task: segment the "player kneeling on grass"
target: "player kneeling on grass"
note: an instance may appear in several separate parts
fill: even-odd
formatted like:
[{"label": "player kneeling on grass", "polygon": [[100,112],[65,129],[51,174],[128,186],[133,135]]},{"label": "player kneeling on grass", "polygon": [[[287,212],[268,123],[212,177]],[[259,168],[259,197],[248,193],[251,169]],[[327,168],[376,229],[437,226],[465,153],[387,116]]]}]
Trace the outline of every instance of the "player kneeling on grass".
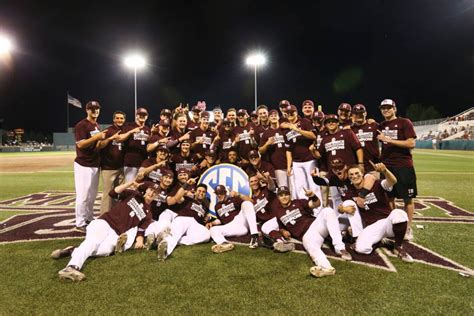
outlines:
[{"label": "player kneeling on grass", "polygon": [[358,165],[350,166],[348,172],[349,178],[352,183],[353,196],[356,196],[357,205],[352,201],[353,207],[359,207],[361,217],[365,228],[360,233],[355,244],[355,251],[362,254],[370,254],[373,250],[373,245],[381,241],[385,238],[395,238],[394,249],[400,259],[406,262],[413,262],[413,258],[404,250],[402,246],[404,237],[407,227],[408,217],[406,212],[400,209],[392,209],[386,192],[390,192],[397,181],[396,177],[386,167],[383,163],[374,164],[370,162],[376,171],[381,173],[385,176],[385,180],[376,180],[370,189],[364,188],[366,178],[364,177],[362,168]]},{"label": "player kneeling on grass", "polygon": [[220,253],[233,250],[235,245],[227,241],[225,237],[232,236],[242,236],[248,234],[250,229],[251,239],[249,248],[253,249],[258,247],[258,231],[255,213],[251,198],[234,191],[231,191],[228,197],[226,188],[222,185],[217,185],[214,191],[217,197],[217,202],[215,209],[217,219],[206,224],[210,231],[211,237],[217,243],[211,248],[214,253]]},{"label": "player kneeling on grass", "polygon": [[321,277],[335,274],[336,270],[331,265],[321,248],[325,238],[330,235],[336,252],[343,260],[352,260],[351,255],[346,250],[342,238],[337,217],[331,208],[324,208],[320,209],[316,217],[313,216],[313,209],[318,208],[321,203],[318,197],[310,190],[303,188],[309,200],[303,199],[299,199],[291,200],[289,187],[283,186],[277,189],[278,201],[272,204],[272,209],[276,216],[279,228],[284,228],[288,230],[294,238],[302,241],[304,247],[316,265],[310,269],[310,273],[316,277]]},{"label": "player kneeling on grass", "polygon": [[205,226],[206,214],[209,206],[209,202],[206,197],[207,187],[205,184],[199,184],[197,187],[193,198],[186,196],[183,202],[178,205],[177,210],[177,215],[171,223],[170,234],[163,239],[158,245],[157,250],[158,256],[158,260],[163,261],[170,255],[178,244],[183,245],[190,245],[207,242],[210,240],[210,232]]},{"label": "player kneeling on grass", "polygon": [[144,240],[143,235],[144,231],[152,221],[151,205],[158,193],[158,185],[150,182],[143,183],[137,190],[129,189],[139,185],[133,181],[118,186],[112,190],[109,194],[114,199],[118,198],[121,201],[113,207],[109,212],[102,215],[97,219],[93,220],[88,226],[85,239],[77,249],[71,246],[64,249],[58,249],[52,252],[51,257],[55,259],[71,255],[71,259],[66,268],[62,269],[58,273],[60,279],[69,279],[73,281],[80,281],[85,279],[85,275],[80,271],[87,258],[91,256],[108,256],[114,252],[115,247],[119,244],[123,246],[125,240],[118,241],[120,235],[126,236],[125,232],[134,227],[138,227],[138,231],[134,248],[139,249],[144,247]]}]

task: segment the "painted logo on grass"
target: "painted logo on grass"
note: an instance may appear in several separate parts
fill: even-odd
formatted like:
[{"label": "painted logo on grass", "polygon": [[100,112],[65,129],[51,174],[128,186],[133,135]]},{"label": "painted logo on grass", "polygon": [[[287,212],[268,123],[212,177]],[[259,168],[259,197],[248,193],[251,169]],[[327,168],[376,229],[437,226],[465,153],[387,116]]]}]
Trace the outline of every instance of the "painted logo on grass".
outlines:
[{"label": "painted logo on grass", "polygon": [[224,185],[229,190],[235,191],[245,195],[250,196],[251,192],[248,175],[240,168],[231,164],[224,163],[212,167],[205,171],[199,179],[199,183],[206,184],[207,186],[207,197],[211,200],[210,209],[213,213],[216,202],[216,195],[214,194],[214,190],[217,185]]},{"label": "painted logo on grass", "polygon": [[[52,239],[62,239],[84,237],[84,235],[74,231],[75,224],[74,213],[75,194],[71,192],[48,191],[15,198],[7,200],[0,201],[0,209],[5,213],[9,211],[28,211],[29,214],[14,215],[0,223],[0,244],[5,243]],[[437,197],[426,197],[420,196],[415,199],[415,206],[416,214],[414,219],[415,225],[423,227],[424,223],[437,223],[474,224],[474,213],[462,208],[447,200]],[[472,268],[464,266],[425,247],[413,242],[405,244],[406,251],[419,263],[455,271],[469,275],[474,275]],[[220,170],[207,176],[203,175],[202,179],[207,179],[210,189],[219,184],[226,185],[243,194],[250,194],[250,189],[240,184],[238,177],[246,176],[239,167],[232,170]],[[357,264],[393,272],[397,271],[395,267],[391,262],[392,253],[383,248],[379,248],[369,255],[360,255],[352,252],[353,260],[350,264]],[[423,211],[433,208],[443,212],[445,216],[426,216]],[[341,260],[329,247],[323,247],[323,252],[333,260]],[[250,236],[230,238],[231,241],[248,244]],[[100,198],[100,193],[95,202],[94,211],[95,216],[99,216]],[[303,247],[299,241],[296,245],[297,251],[304,253]]]}]

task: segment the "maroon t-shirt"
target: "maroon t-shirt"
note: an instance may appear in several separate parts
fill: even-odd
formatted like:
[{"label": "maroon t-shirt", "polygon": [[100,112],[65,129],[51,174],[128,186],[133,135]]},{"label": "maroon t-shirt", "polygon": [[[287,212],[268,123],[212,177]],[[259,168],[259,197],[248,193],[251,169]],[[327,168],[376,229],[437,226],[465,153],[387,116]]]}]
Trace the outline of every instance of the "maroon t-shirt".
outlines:
[{"label": "maroon t-shirt", "polygon": [[275,170],[271,163],[264,161],[261,160],[260,165],[261,166],[256,167],[251,164],[248,165],[245,171],[248,175],[255,174],[258,172],[263,173],[261,174],[268,172],[271,178],[275,179]]},{"label": "maroon t-shirt", "polygon": [[195,165],[197,160],[196,156],[190,153],[189,156],[185,157],[180,154],[182,153],[176,153],[178,154],[173,154],[170,159],[170,164],[173,171],[176,172],[180,169],[182,169],[191,170]]},{"label": "maroon t-shirt", "polygon": [[151,205],[146,204],[142,194],[134,190],[126,190],[119,194],[113,190],[109,192],[110,197],[121,200],[109,211],[98,218],[105,220],[114,231],[119,235],[129,230],[130,228],[138,226],[138,235],[143,236],[145,230],[152,221]]},{"label": "maroon t-shirt", "polygon": [[[413,167],[413,161],[411,151],[410,149],[397,146],[390,144],[382,143],[381,161],[388,167]],[[384,121],[379,124],[380,129],[386,136],[396,140],[405,140],[409,138],[413,138],[416,139],[416,134],[412,123],[409,119],[397,117],[396,119],[389,121]]]},{"label": "maroon t-shirt", "polygon": [[100,167],[100,156],[99,151],[100,150],[96,149],[97,141],[92,144],[87,148],[79,149],[77,145],[80,141],[86,140],[100,132],[99,126],[97,123],[93,123],[86,119],[84,119],[77,123],[74,130],[76,145],[76,155],[75,162],[82,166],[87,167]]},{"label": "maroon t-shirt", "polygon": [[218,155],[218,160],[223,161],[227,160],[228,154],[232,147],[232,143],[233,143],[235,137],[232,131],[225,131],[220,134],[220,139],[216,142],[214,144],[214,149],[217,151]]},{"label": "maroon t-shirt", "polygon": [[178,139],[186,134],[189,130],[185,129],[184,131],[181,131],[177,129],[173,129],[169,135],[170,138],[173,145],[174,146],[168,145],[171,151],[171,153],[179,153],[181,144],[178,140]]},{"label": "maroon t-shirt", "polygon": [[152,207],[151,207],[153,219],[156,221],[158,220],[159,216],[165,209],[169,208],[167,201],[168,196],[171,196],[170,191],[171,193],[171,188],[163,189],[160,185],[159,193],[157,197],[152,204]]},{"label": "maroon t-shirt", "polygon": [[351,118],[350,117],[344,120],[340,120],[339,123],[339,128],[342,129],[347,126],[349,126],[349,128],[352,124],[353,123]]},{"label": "maroon t-shirt", "polygon": [[[128,139],[125,143],[124,166],[130,167],[139,168],[141,164],[148,156],[146,149],[151,132],[149,126],[143,126],[140,131],[133,134]],[[124,133],[134,129],[139,126],[134,121],[133,123],[129,123],[123,128]]]},{"label": "maroon t-shirt", "polygon": [[343,161],[348,165],[357,164],[356,150],[362,147],[361,146],[360,143],[353,131],[349,129],[339,129],[333,134],[325,133],[321,142],[319,149],[320,154],[325,158],[328,163],[329,163],[335,159],[339,159]]},{"label": "maroon t-shirt", "polygon": [[[312,144],[313,140],[307,138],[295,131],[290,129],[284,129],[287,141],[290,146],[290,150],[292,153],[292,157],[294,162],[305,162],[309,161],[314,160],[314,158],[309,150],[310,145]],[[296,125],[299,129],[307,131],[312,131],[313,126],[310,121],[304,118],[298,118]]]},{"label": "maroon t-shirt", "polygon": [[271,205],[272,201],[276,199],[276,195],[266,187],[260,189],[260,194],[253,194],[252,196],[254,207],[256,214],[257,220],[263,223],[275,217],[274,213],[272,211]]},{"label": "maroon t-shirt", "polygon": [[235,137],[239,136],[239,141],[237,145],[238,152],[241,157],[248,160],[248,153],[253,149],[257,148],[257,144],[254,136],[250,133],[252,129],[254,133],[255,128],[253,123],[249,123],[244,127],[238,126],[234,127],[233,132]]},{"label": "maroon t-shirt", "polygon": [[293,237],[301,241],[304,235],[308,229],[315,219],[315,217],[311,215],[314,213],[310,207],[309,209],[308,200],[302,199],[298,199],[294,200],[286,207],[281,206],[281,204],[276,198],[272,203],[271,209],[274,213],[277,220],[280,228],[284,228],[290,232]]},{"label": "maroon t-shirt", "polygon": [[[102,170],[115,170],[119,169],[123,167],[124,157],[124,144],[113,140],[107,146],[100,150],[100,166]],[[110,137],[118,132],[121,132],[122,129],[123,128],[115,125],[111,125],[106,131],[106,138]]]},{"label": "maroon t-shirt", "polygon": [[238,197],[231,197],[227,196],[223,202],[218,202],[215,206],[215,210],[217,217],[223,225],[230,223],[239,213],[241,209],[241,205],[243,201]]},{"label": "maroon t-shirt", "polygon": [[379,144],[377,137],[378,133],[378,123],[374,122],[370,124],[366,123],[362,125],[356,125],[354,124],[351,128],[357,137],[362,147],[364,155],[364,167],[366,172],[375,170],[369,162],[370,161],[376,163],[380,161],[380,157]]},{"label": "maroon t-shirt", "polygon": [[[365,198],[364,208],[359,207],[359,211],[364,225],[364,227],[372,224],[381,219],[388,217],[392,210],[390,206],[388,195],[382,184],[382,182],[387,180],[376,180],[373,186],[369,191]],[[351,194],[356,197],[359,191],[359,190],[351,185],[349,194]]]},{"label": "maroon t-shirt", "polygon": [[260,140],[259,146],[261,147],[267,142],[270,137],[274,137],[275,141],[272,145],[268,146],[266,151],[262,158],[272,164],[275,170],[287,170],[287,162],[286,153],[290,147],[288,144],[284,131],[280,128],[275,129],[269,128],[263,134]]},{"label": "maroon t-shirt", "polygon": [[256,125],[254,129],[254,137],[258,145],[260,143],[261,139],[261,138],[266,130],[270,129],[270,124],[265,125],[259,124],[260,125]]},{"label": "maroon t-shirt", "polygon": [[204,131],[200,128],[195,128],[190,134],[190,140],[191,144],[202,139],[203,143],[202,144],[198,144],[192,148],[193,152],[202,156],[204,156],[205,151],[209,150],[212,143],[217,134],[209,129],[206,131]]},{"label": "maroon t-shirt", "polygon": [[188,217],[192,217],[199,223],[203,225],[205,224],[205,219],[208,208],[207,203],[202,201],[195,200],[188,197],[184,197],[184,202],[180,203],[176,210],[178,216]]},{"label": "maroon t-shirt", "polygon": [[[171,170],[167,163],[166,165],[158,168],[156,168],[145,176],[144,181],[150,181],[156,183],[160,182],[163,172],[167,170]],[[141,164],[140,168],[147,168],[157,163],[156,158],[149,158],[145,160]]]},{"label": "maroon t-shirt", "polygon": [[[326,130],[324,128],[318,131],[315,129],[314,128],[313,133],[315,133],[316,137],[316,141],[312,143],[316,144],[315,145],[317,150],[320,151],[320,146],[324,136],[328,134]],[[326,157],[322,156],[319,160],[318,158],[318,167],[320,171],[324,171],[326,172],[328,171],[328,167]]]},{"label": "maroon t-shirt", "polygon": [[[149,137],[148,142],[150,144],[152,144],[160,140],[165,138],[169,138],[168,141],[171,140],[171,135],[169,132],[167,135],[163,135],[158,132],[153,134]],[[151,158],[156,157],[156,148],[155,151],[149,152],[147,156]],[[159,144],[157,148],[164,145],[165,145],[166,147],[167,143],[163,144]]]}]

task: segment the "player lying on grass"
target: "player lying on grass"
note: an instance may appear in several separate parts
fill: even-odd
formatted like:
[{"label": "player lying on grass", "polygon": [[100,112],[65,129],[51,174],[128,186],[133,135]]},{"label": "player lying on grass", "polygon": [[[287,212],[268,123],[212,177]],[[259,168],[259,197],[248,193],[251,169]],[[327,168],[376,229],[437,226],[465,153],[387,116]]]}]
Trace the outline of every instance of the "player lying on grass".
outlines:
[{"label": "player lying on grass", "polygon": [[325,238],[330,235],[336,252],[343,260],[352,260],[351,255],[346,251],[339,228],[337,217],[331,208],[325,208],[319,209],[319,213],[314,218],[312,209],[319,208],[321,203],[318,197],[310,190],[303,188],[309,200],[303,199],[298,199],[292,200],[290,196],[290,191],[288,187],[283,186],[277,189],[278,200],[271,204],[276,217],[278,225],[277,230],[284,228],[288,230],[294,238],[302,241],[304,247],[316,265],[310,269],[310,273],[316,277],[321,277],[335,274],[336,270],[331,265],[321,248]]},{"label": "player lying on grass", "polygon": [[233,250],[235,245],[227,241],[225,237],[232,236],[245,236],[250,230],[251,238],[249,248],[253,249],[258,247],[258,231],[255,213],[251,198],[234,191],[231,191],[228,197],[226,188],[222,185],[218,185],[215,189],[215,193],[217,197],[217,202],[215,209],[217,219],[206,224],[207,227],[210,228],[211,237],[217,243],[211,248],[214,253],[220,253]]},{"label": "player lying on grass", "polygon": [[51,257],[55,259],[71,255],[71,259],[65,268],[59,271],[58,274],[60,279],[69,279],[73,281],[80,281],[85,279],[85,275],[80,271],[85,261],[92,256],[107,256],[113,253],[119,237],[133,227],[138,227],[138,231],[135,243],[135,249],[143,248],[144,244],[143,233],[152,221],[151,205],[158,193],[158,185],[150,182],[147,182],[139,186],[137,190],[130,189],[138,186],[136,182],[132,181],[118,186],[109,193],[112,198],[121,200],[111,210],[93,221],[88,225],[85,239],[77,249],[71,246],[63,249],[58,249],[52,252]]},{"label": "player lying on grass", "polygon": [[366,180],[361,166],[356,165],[349,167],[348,173],[349,179],[352,183],[350,189],[352,196],[355,196],[357,204],[352,201],[349,201],[354,208],[358,208],[364,228],[360,233],[355,244],[355,251],[362,254],[370,254],[373,250],[373,246],[387,237],[395,239],[393,244],[395,252],[405,262],[413,262],[413,258],[404,250],[402,246],[407,227],[408,217],[406,212],[400,209],[392,209],[386,192],[391,191],[397,180],[393,173],[389,171],[383,163],[372,164],[374,170],[381,173],[385,176],[385,180],[376,180],[372,186],[368,189],[364,188]]}]

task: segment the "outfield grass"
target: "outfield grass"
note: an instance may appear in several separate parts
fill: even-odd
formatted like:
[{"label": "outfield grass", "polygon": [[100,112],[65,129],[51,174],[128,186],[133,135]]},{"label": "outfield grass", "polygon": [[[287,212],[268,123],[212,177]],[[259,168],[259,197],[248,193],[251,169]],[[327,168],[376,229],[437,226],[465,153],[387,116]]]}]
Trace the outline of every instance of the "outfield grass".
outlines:
[{"label": "outfield grass", "polygon": [[[81,239],[73,239],[0,245],[0,261],[2,265],[0,286],[0,314],[126,314],[362,314],[434,314],[467,315],[474,313],[474,289],[473,278],[465,278],[455,272],[418,263],[404,264],[394,258],[390,259],[399,273],[395,273],[331,259],[337,270],[336,276],[322,279],[311,278],[308,271],[312,264],[308,256],[296,253],[275,254],[265,249],[251,250],[243,246],[237,246],[235,251],[219,255],[211,254],[210,244],[187,247],[178,247],[166,263],[158,263],[153,253],[132,251],[119,256],[88,260],[83,270],[87,277],[86,281],[78,284],[58,281],[56,272],[66,265],[68,259],[52,260],[48,256],[53,249],[79,243]],[[414,152],[418,181],[419,195],[441,196],[470,211],[474,211],[473,187],[474,183],[474,156],[472,152],[418,150]],[[424,230],[414,229],[416,242],[468,267],[474,269],[474,225],[459,224],[424,223]],[[0,174],[0,200],[46,190],[73,190],[73,174],[69,172],[39,172],[30,174]],[[423,210],[423,215],[445,215],[439,209]],[[8,216],[3,211],[0,216]]]}]

